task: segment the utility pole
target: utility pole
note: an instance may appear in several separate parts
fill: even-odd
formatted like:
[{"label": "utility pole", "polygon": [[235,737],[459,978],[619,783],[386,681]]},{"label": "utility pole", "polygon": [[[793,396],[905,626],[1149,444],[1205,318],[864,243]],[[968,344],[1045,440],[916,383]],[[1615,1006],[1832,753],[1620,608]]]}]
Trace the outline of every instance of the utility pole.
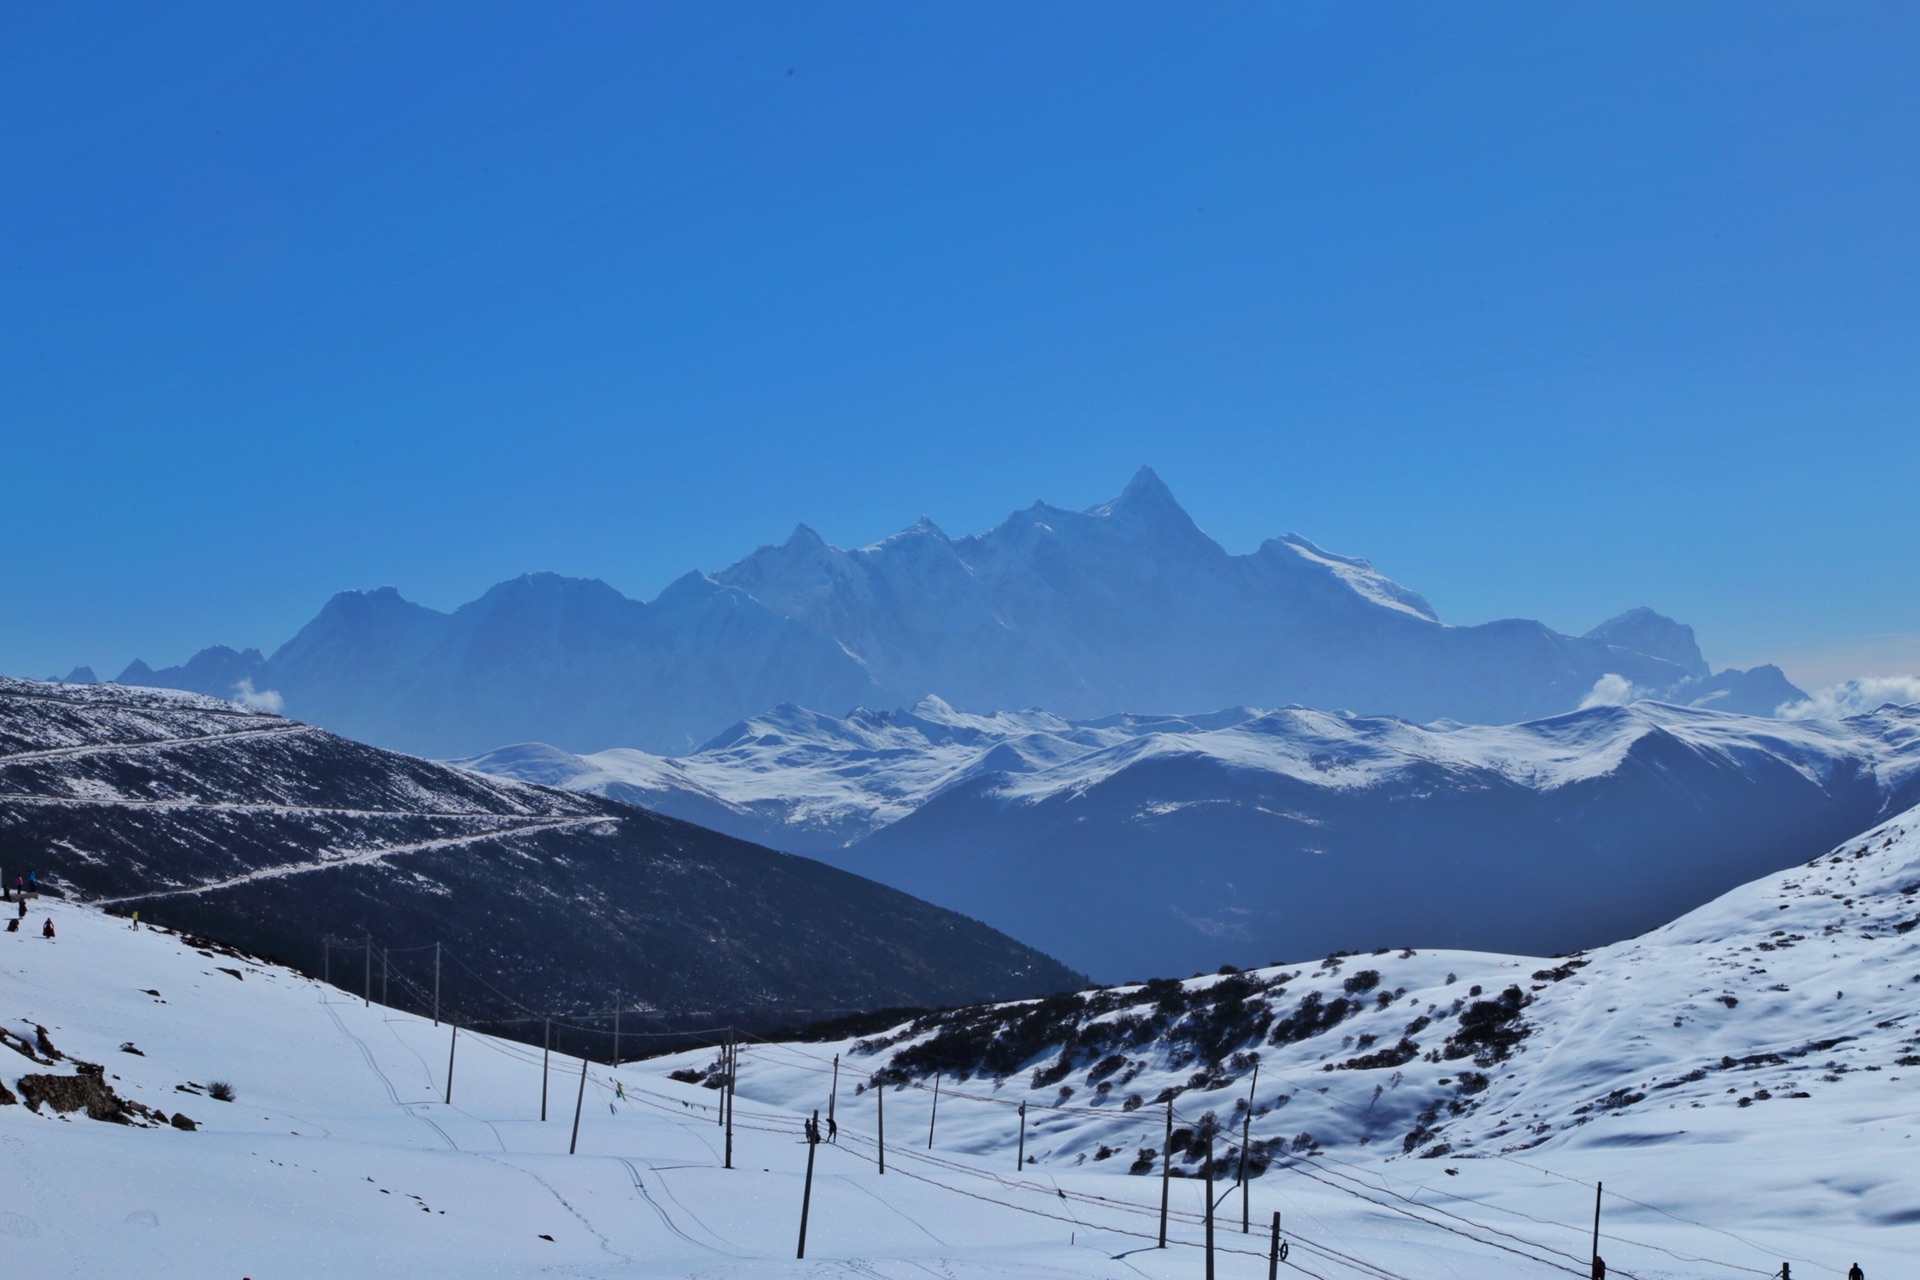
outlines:
[{"label": "utility pole", "polygon": [[1204,1124],[1206,1145],[1204,1160],[1205,1195],[1206,1203],[1205,1226],[1205,1280],[1215,1280],[1215,1222],[1214,1199],[1211,1193],[1214,1180],[1214,1136],[1212,1124]]},{"label": "utility pole", "polygon": [[884,1099],[885,1087],[883,1083],[876,1087],[878,1172],[883,1176],[885,1172],[884,1117]]},{"label": "utility pole", "polygon": [[613,1012],[613,1046],[612,1067],[617,1068],[620,1064],[620,1023],[621,1009],[617,1000]]},{"label": "utility pole", "polygon": [[1277,1280],[1277,1269],[1280,1261],[1284,1260],[1288,1251],[1280,1240],[1281,1222],[1281,1213],[1274,1210],[1272,1218],[1268,1280]]},{"label": "utility pole", "polygon": [[323,935],[323,983],[330,985],[330,935]]},{"label": "utility pole", "polygon": [[940,1084],[940,1074],[936,1072],[934,1080],[934,1085],[929,1124],[928,1149],[933,1149]]},{"label": "utility pole", "polygon": [[382,955],[382,988],[383,1006],[390,1007],[388,999],[389,955],[389,950],[383,946]]},{"label": "utility pole", "polygon": [[370,1007],[371,975],[371,942],[370,933],[365,936],[365,971],[364,975],[365,987],[363,995],[363,1007]]},{"label": "utility pole", "polygon": [[1243,1132],[1237,1169],[1237,1176],[1242,1192],[1243,1234],[1250,1234],[1249,1210],[1250,1184],[1247,1172],[1250,1136],[1250,1126],[1254,1105],[1259,1067],[1256,1062],[1253,1069],[1246,1112],[1243,1121]]},{"label": "utility pole", "polygon": [[541,1105],[540,1119],[544,1123],[548,1117],[548,1084],[551,1038],[551,1018],[544,1018]]},{"label": "utility pole", "polygon": [[1170,1100],[1166,1105],[1165,1139],[1163,1145],[1163,1160],[1162,1191],[1160,1211],[1158,1247],[1164,1249],[1167,1245],[1168,1209],[1172,1157],[1171,1150],[1171,1139],[1173,1115],[1172,1104]]},{"label": "utility pole", "polygon": [[[733,1123],[735,1084],[737,1076],[737,1047],[733,1039],[733,1029],[729,1026],[728,1070],[726,1075],[725,1096],[725,1111],[726,1117],[724,1151],[725,1156],[724,1167],[730,1170],[733,1166],[731,1162],[733,1145]],[[811,1146],[809,1152],[811,1158]]]},{"label": "utility pole", "polygon": [[583,1054],[581,1061],[581,1071],[578,1092],[576,1102],[576,1108],[569,1150],[570,1155],[575,1154],[577,1150],[577,1141],[587,1073],[587,1060]]},{"label": "utility pole", "polygon": [[819,1114],[816,1109],[805,1129],[808,1148],[806,1169],[797,1253],[797,1259],[804,1259],[810,1203],[811,1186],[817,1145],[819,1141]]},{"label": "utility pole", "polygon": [[445,1102],[450,1106],[455,1052],[457,1045],[457,1025],[450,1024],[451,1028],[449,1056],[449,1066],[446,1084],[446,1091]]},{"label": "utility pole", "polygon": [[1598,1242],[1602,1192],[1604,1186],[1603,1182],[1596,1182],[1596,1190],[1593,1231],[1592,1236],[1592,1274],[1596,1276],[1601,1275],[1599,1263]]},{"label": "utility pole", "polygon": [[440,1020],[441,965],[441,943],[435,942],[435,949],[433,1012],[434,1025],[438,1027]]},{"label": "utility pole", "polygon": [[837,1052],[834,1057],[828,1111],[829,1127],[832,1128],[835,1115],[835,1106],[837,1095],[837,1080],[840,1060],[840,1056]]},{"label": "utility pole", "polygon": [[1019,1121],[1019,1138],[1017,1150],[1017,1170],[1024,1171],[1024,1141],[1026,1122],[1027,1104],[1023,1100],[1019,1105],[1018,1113]]}]

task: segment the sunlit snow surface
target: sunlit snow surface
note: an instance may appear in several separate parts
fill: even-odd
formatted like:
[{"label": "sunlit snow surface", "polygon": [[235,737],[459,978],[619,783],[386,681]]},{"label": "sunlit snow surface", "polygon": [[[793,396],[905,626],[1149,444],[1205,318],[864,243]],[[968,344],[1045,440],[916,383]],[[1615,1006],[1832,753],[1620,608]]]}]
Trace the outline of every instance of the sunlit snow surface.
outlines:
[{"label": "sunlit snow surface", "polygon": [[[713,1091],[667,1079],[669,1069],[707,1067],[710,1051],[627,1065],[618,1074],[628,1100],[613,1097],[606,1068],[590,1068],[576,1157],[567,1155],[579,1061],[554,1059],[546,1124],[540,1123],[540,1052],[466,1033],[459,1038],[450,1107],[443,1100],[450,1031],[280,971],[204,953],[88,909],[35,903],[23,932],[0,935],[0,1021],[31,1040],[37,1023],[67,1055],[104,1064],[122,1095],[199,1120],[200,1132],[130,1128],[0,1106],[0,1252],[8,1274],[40,1276],[945,1276],[1199,1276],[1198,1180],[1172,1183],[1174,1249],[1152,1250],[1160,1180],[1124,1172],[1139,1145],[1160,1147],[1163,1110],[1095,1102],[1083,1067],[1038,1090],[1030,1076],[1059,1052],[1049,1045],[1009,1079],[944,1080],[933,1150],[926,1148],[931,1095],[920,1083],[886,1090],[888,1173],[874,1168],[875,1092],[854,1090],[910,1040],[870,1054],[843,1044],[748,1045],[742,1060],[734,1171],[721,1170]],[[1839,1276],[1856,1260],[1873,1280],[1909,1274],[1920,1232],[1915,1055],[1920,920],[1920,814],[1907,814],[1816,862],[1744,887],[1645,937],[1593,952],[1563,979],[1532,977],[1551,961],[1469,953],[1388,954],[1290,966],[1284,1007],[1371,967],[1391,997],[1318,1037],[1261,1051],[1254,1138],[1312,1133],[1320,1154],[1281,1160],[1250,1187],[1253,1236],[1240,1235],[1237,1191],[1221,1203],[1222,1277],[1264,1275],[1260,1224],[1280,1210],[1292,1252],[1282,1274],[1477,1278],[1584,1274],[1595,1179],[1607,1183],[1600,1250],[1616,1274],[1647,1277],[1758,1276],[1789,1260],[1797,1277]],[[1322,1070],[1353,1055],[1344,1036],[1393,1035],[1430,1005],[1438,1016],[1415,1039],[1438,1048],[1457,996],[1523,987],[1530,1033],[1466,1113],[1448,1117],[1423,1149],[1450,1142],[1442,1159],[1401,1155],[1410,1119],[1470,1063],[1417,1059],[1394,1070]],[[819,1152],[807,1262],[793,1261],[804,1164],[800,1116],[826,1103],[838,1052],[840,1143]],[[1242,1072],[1217,1089],[1187,1088],[1173,1103],[1183,1124],[1212,1109],[1226,1119],[1251,1082]],[[1128,1090],[1153,1096],[1190,1078],[1150,1045]],[[176,1088],[219,1078],[238,1090],[230,1104]],[[0,1047],[1,1078],[52,1070]],[[1014,1166],[1019,1100],[1030,1102],[1026,1170]],[[60,936],[38,936],[48,910]]]}]

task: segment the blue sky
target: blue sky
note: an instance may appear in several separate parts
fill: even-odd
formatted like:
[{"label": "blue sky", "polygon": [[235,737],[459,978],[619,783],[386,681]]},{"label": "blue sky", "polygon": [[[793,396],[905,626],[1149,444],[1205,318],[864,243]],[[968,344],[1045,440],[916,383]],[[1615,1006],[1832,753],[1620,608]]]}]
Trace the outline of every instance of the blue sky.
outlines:
[{"label": "blue sky", "polygon": [[277,645],[339,588],[386,585],[443,608],[530,568],[600,577],[643,599],[689,567],[717,568],[804,519],[843,545],[870,541],[927,514],[958,535],[1039,497],[1076,507],[1108,498],[1145,461],[1231,551],[1289,529],[1374,561],[1460,623],[1521,614],[1576,631],[1640,602],[1693,622],[1717,663],[1782,660],[1804,681],[1920,668],[1920,84],[1920,12],[1911,5],[807,5],[23,6],[0,14],[0,233],[7,248],[0,302],[0,669],[26,674],[178,661],[203,644]]}]

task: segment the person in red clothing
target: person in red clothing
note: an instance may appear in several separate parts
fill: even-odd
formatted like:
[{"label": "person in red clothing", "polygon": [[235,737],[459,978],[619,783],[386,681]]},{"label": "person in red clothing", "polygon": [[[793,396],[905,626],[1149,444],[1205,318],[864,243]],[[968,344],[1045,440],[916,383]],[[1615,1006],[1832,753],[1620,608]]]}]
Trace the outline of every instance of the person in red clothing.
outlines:
[{"label": "person in red clothing", "polygon": [[42,932],[45,939],[52,939],[55,937],[55,928],[50,915],[45,921]]}]

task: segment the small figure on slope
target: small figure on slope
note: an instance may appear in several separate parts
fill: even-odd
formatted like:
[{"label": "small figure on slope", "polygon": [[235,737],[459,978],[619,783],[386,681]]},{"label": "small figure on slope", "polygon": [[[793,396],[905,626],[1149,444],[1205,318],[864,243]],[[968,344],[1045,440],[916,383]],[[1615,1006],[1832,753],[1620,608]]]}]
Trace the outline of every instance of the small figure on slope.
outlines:
[{"label": "small figure on slope", "polygon": [[55,927],[50,915],[44,922],[42,933],[44,938],[51,940],[55,937]]}]

